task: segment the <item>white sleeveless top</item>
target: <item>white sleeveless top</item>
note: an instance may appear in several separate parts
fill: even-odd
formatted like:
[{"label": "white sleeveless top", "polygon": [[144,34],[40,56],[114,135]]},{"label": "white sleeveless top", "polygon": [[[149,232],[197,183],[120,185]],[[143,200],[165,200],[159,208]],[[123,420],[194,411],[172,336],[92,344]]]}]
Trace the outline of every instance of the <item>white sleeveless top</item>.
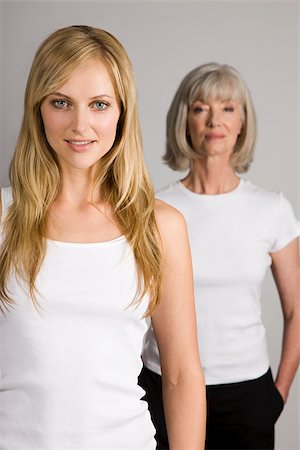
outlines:
[{"label": "white sleeveless top", "polygon": [[[129,307],[135,293],[137,282],[134,256],[124,236],[110,241],[99,243],[67,243],[48,240],[45,259],[36,280],[40,307],[37,311],[27,293],[27,285],[13,276],[9,279],[8,287],[16,306],[5,315],[0,314],[0,450],[62,450],[155,449],[154,430],[146,403],[140,400],[145,393],[136,383],[142,366],[140,356],[147,323],[142,317],[147,307],[147,297],[138,308]],[[1,190],[4,217],[11,200],[11,190],[6,188]]]}]

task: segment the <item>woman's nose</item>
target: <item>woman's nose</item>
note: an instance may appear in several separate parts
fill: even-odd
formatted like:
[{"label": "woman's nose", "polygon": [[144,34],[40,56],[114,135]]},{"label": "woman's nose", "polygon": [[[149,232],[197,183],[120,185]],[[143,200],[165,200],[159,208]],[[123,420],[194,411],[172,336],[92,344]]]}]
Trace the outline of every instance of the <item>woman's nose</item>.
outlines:
[{"label": "woman's nose", "polygon": [[213,109],[212,108],[209,112],[207,119],[207,123],[208,127],[214,128],[214,127],[218,126],[220,119],[219,113],[217,110]]},{"label": "woman's nose", "polygon": [[80,107],[75,110],[74,109],[72,120],[72,131],[83,136],[87,129],[88,129],[89,119],[88,111],[85,110],[85,108],[80,108]]}]

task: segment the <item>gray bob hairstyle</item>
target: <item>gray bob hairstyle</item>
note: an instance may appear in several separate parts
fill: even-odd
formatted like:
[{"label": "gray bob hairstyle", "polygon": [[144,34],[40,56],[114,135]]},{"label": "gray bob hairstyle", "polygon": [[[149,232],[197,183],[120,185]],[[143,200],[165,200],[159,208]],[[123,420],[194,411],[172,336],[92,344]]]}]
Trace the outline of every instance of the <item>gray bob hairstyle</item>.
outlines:
[{"label": "gray bob hairstyle", "polygon": [[192,160],[200,157],[192,148],[187,135],[187,121],[189,108],[195,101],[200,99],[205,102],[210,99],[240,101],[241,107],[242,129],[234,148],[231,160],[231,164],[234,170],[238,173],[242,173],[248,170],[253,159],[254,148],[256,139],[256,123],[255,112],[250,93],[245,83],[237,70],[228,65],[223,65],[215,63],[209,63],[200,66],[188,73],[183,79],[171,103],[167,116],[167,136],[166,151],[163,159],[168,166],[175,170],[185,170],[189,168]]}]

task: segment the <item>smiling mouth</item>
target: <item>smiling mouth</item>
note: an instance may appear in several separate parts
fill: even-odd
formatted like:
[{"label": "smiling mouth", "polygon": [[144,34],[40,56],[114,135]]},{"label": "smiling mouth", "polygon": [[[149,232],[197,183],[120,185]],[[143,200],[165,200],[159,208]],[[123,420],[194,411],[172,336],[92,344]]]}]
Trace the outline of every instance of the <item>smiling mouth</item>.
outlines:
[{"label": "smiling mouth", "polygon": [[70,143],[72,145],[78,146],[83,145],[87,145],[92,143],[96,141],[92,140],[84,140],[80,141],[76,140],[66,140],[66,142]]}]

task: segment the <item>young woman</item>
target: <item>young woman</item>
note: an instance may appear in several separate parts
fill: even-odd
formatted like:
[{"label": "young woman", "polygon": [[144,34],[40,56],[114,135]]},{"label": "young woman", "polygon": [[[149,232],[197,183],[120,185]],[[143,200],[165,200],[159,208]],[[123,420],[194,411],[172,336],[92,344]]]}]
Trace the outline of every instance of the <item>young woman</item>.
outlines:
[{"label": "young woman", "polygon": [[[233,67],[212,63],[197,67],[185,76],[172,101],[167,118],[167,148],[164,160],[174,170],[190,170],[186,177],[160,191],[157,196],[181,211],[186,219],[191,246],[194,272],[199,349],[207,387],[208,415],[206,449],[274,449],[274,425],[287,399],[289,390],[300,361],[300,266],[298,244],[300,229],[289,203],[282,194],[261,188],[238,176],[247,171],[252,161],[256,134],[255,114],[249,91],[240,75]],[[275,383],[270,372],[265,329],[262,322],[260,300],[262,280],[270,265],[279,291],[284,320],[284,329],[281,359]],[[153,332],[150,328],[145,344],[144,359],[145,366],[139,382],[146,390],[152,416],[157,429],[159,448],[168,448],[167,432],[165,428],[160,389],[160,363]]]},{"label": "young woman", "polygon": [[155,449],[154,430],[137,378],[140,372],[142,343],[151,316],[161,353],[166,414],[171,449],[200,449],[204,447],[205,401],[197,344],[191,261],[185,223],[180,213],[160,201],[155,201],[143,158],[134,79],[131,64],[123,47],[112,35],[102,30],[85,26],[73,26],[57,30],[45,40],[36,53],[26,87],[24,119],[10,170],[11,187],[1,189],[2,203],[0,269],[0,447],[4,450],[44,450]]}]

